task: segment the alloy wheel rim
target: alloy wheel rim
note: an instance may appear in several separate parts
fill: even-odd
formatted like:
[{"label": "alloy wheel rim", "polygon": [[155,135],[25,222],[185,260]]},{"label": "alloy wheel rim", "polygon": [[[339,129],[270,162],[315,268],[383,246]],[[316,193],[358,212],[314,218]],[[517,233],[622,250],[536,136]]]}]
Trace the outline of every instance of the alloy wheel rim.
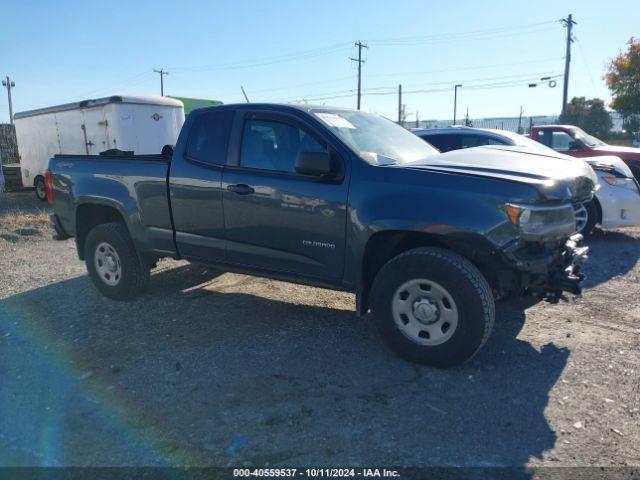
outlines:
[{"label": "alloy wheel rim", "polygon": [[588,212],[584,204],[575,204],[573,207],[576,225],[576,231],[580,233],[585,229],[588,221]]},{"label": "alloy wheel rim", "polygon": [[435,346],[444,343],[450,339],[456,331],[459,321],[459,313],[455,302],[449,292],[438,283],[425,279],[412,279],[401,285],[395,292],[392,298],[392,313],[394,321],[401,332],[409,339],[415,343],[427,346]]},{"label": "alloy wheel rim", "polygon": [[115,286],[120,282],[122,275],[122,267],[120,259],[115,249],[108,242],[101,242],[96,248],[94,258],[94,262],[96,270],[102,282],[110,286]]}]

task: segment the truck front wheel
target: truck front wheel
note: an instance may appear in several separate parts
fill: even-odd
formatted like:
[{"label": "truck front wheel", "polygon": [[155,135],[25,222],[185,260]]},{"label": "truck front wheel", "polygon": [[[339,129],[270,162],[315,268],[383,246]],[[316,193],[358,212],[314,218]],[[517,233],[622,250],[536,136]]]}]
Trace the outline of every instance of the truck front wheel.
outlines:
[{"label": "truck front wheel", "polygon": [[416,248],[403,253],[387,262],[376,275],[371,292],[371,302],[374,318],[383,339],[392,349],[405,358],[418,363],[436,367],[450,367],[460,364],[469,359],[479,350],[489,337],[495,319],[495,304],[489,284],[477,268],[464,257],[440,248]]},{"label": "truck front wheel", "polygon": [[115,222],[97,225],[88,233],[85,243],[85,260],[87,269],[94,284],[99,291],[107,297],[116,300],[125,300],[134,298],[142,294],[148,285],[150,272],[140,259],[127,230],[123,224]]}]

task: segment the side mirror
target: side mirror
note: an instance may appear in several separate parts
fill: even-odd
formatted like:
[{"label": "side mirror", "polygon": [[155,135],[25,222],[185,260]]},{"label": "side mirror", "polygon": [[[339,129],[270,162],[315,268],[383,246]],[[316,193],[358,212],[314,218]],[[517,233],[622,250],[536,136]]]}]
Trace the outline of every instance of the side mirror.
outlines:
[{"label": "side mirror", "polygon": [[170,162],[172,158],[174,151],[174,146],[172,145],[166,144],[168,145],[164,145],[161,151],[161,155],[168,161]]},{"label": "side mirror", "polygon": [[321,177],[331,174],[331,158],[329,152],[300,152],[300,153],[295,163],[295,168],[296,172],[305,175]]},{"label": "side mirror", "polygon": [[580,142],[574,140],[569,143],[569,151],[581,151],[582,149]]}]

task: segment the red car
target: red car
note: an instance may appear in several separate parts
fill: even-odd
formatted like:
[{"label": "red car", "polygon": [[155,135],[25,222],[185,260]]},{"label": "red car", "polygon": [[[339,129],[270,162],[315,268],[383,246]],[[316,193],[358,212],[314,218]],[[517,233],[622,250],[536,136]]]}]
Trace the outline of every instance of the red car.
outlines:
[{"label": "red car", "polygon": [[588,134],[578,127],[567,125],[545,125],[532,127],[530,138],[539,142],[559,152],[576,157],[588,157],[608,155],[613,155],[622,159],[631,169],[636,179],[640,180],[640,148],[610,145]]}]

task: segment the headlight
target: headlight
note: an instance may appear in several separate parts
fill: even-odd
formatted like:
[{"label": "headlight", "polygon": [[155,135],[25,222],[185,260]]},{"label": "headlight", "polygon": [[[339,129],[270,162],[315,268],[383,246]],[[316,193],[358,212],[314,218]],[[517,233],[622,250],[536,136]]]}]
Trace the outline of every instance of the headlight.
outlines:
[{"label": "headlight", "polygon": [[551,206],[553,207],[512,204],[506,204],[505,209],[506,213],[510,221],[520,230],[522,238],[526,240],[551,240],[564,237],[575,232],[575,218],[572,205]]}]

